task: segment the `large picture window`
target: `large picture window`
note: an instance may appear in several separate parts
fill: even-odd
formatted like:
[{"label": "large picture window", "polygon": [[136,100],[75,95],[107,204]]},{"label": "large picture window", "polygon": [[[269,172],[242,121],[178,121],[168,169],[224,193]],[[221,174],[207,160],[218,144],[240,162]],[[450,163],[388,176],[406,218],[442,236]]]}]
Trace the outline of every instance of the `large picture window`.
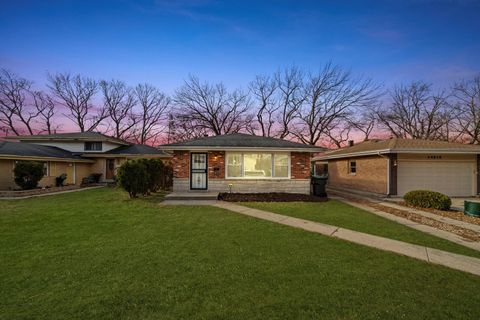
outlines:
[{"label": "large picture window", "polygon": [[290,155],[286,153],[227,153],[226,170],[226,178],[261,179],[284,178],[289,178]]}]

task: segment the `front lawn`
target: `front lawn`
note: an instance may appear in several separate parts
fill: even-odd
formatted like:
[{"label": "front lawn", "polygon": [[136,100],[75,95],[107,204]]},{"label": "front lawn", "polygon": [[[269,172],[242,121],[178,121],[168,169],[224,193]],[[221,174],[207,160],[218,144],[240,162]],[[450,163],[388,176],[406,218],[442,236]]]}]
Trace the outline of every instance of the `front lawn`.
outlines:
[{"label": "front lawn", "polygon": [[226,319],[293,319],[297,318],[338,319],[478,319],[480,315],[480,277],[366,247],[207,206],[162,206],[151,200],[128,200],[124,193],[111,189],[99,189],[34,199],[0,202],[0,319],[7,319]]},{"label": "front lawn", "polygon": [[288,203],[272,202],[246,202],[241,205],[294,217],[337,226],[349,229],[393,239],[434,248],[447,251],[476,257],[480,258],[480,252],[434,236],[425,233],[400,224],[336,200],[330,200],[327,202],[318,203],[306,202],[292,202]]}]

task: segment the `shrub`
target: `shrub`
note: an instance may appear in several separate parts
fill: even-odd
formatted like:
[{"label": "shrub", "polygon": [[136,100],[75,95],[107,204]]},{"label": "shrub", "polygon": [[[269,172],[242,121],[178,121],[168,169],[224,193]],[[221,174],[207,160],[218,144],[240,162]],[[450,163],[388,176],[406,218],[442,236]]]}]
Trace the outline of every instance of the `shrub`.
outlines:
[{"label": "shrub", "polygon": [[14,170],[14,180],[17,185],[24,190],[36,188],[39,181],[43,178],[44,174],[44,168],[43,164],[38,162],[32,161],[24,161],[16,163]]},{"label": "shrub", "polygon": [[147,165],[149,176],[149,189],[151,192],[155,192],[159,190],[163,180],[164,172],[164,165],[161,159],[150,159],[148,160],[147,161]]},{"label": "shrub", "polygon": [[67,175],[68,174],[64,173],[59,176],[58,175],[55,179],[57,188],[58,187],[63,186],[63,184],[67,177]]},{"label": "shrub", "polygon": [[143,160],[135,160],[133,161],[128,161],[122,164],[118,170],[117,175],[119,185],[126,191],[129,193],[130,198],[136,198],[140,194],[146,194],[148,191],[149,176],[148,174],[147,167]]},{"label": "shrub", "polygon": [[449,210],[451,206],[451,199],[447,196],[441,193],[432,191],[424,190],[415,190],[409,192],[404,195],[404,200],[408,205],[420,207],[425,208],[431,208],[441,210]]}]

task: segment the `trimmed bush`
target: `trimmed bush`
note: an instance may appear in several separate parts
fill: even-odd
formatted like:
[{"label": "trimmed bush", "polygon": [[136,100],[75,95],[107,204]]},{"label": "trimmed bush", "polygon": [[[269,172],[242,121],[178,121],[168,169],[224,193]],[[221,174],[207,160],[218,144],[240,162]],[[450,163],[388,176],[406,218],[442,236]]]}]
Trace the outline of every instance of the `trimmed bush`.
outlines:
[{"label": "trimmed bush", "polygon": [[130,198],[136,198],[140,194],[145,194],[148,192],[149,178],[147,167],[142,160],[135,160],[133,161],[127,161],[120,166],[117,173],[118,183],[123,189],[129,193]]},{"label": "trimmed bush", "polygon": [[407,204],[413,206],[424,208],[429,208],[441,210],[449,210],[451,206],[451,199],[447,196],[441,193],[432,191],[424,190],[415,190],[409,192],[404,195],[404,199]]},{"label": "trimmed bush", "polygon": [[149,176],[148,187],[150,192],[155,192],[159,190],[163,180],[164,170],[164,165],[161,159],[144,159],[144,163],[146,164]]},{"label": "trimmed bush", "polygon": [[55,179],[56,183],[56,187],[60,187],[63,186],[64,182],[67,178],[67,174],[65,173],[61,174],[61,175],[56,177]]},{"label": "trimmed bush", "polygon": [[14,170],[14,181],[20,188],[24,190],[33,189],[37,187],[39,181],[43,178],[44,174],[44,167],[43,163],[32,161],[22,161],[16,163]]}]

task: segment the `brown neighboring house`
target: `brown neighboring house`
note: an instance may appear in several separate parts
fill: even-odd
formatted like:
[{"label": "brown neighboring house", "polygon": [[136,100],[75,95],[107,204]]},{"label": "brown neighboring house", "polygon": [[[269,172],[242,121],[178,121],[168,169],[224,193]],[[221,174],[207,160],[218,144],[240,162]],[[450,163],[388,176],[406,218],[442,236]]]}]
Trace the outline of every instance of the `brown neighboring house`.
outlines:
[{"label": "brown neighboring house", "polygon": [[101,173],[101,182],[113,181],[117,169],[125,160],[139,158],[159,158],[165,161],[169,162],[172,156],[165,152],[151,146],[134,144],[96,132],[77,132],[73,133],[63,133],[46,135],[22,136],[7,137],[5,142],[0,141],[0,190],[8,190],[17,188],[13,179],[13,170],[17,161],[38,161],[44,164],[45,177],[40,181],[39,186],[55,186],[55,177],[64,173],[68,174],[65,183],[80,185],[83,178],[93,173]]},{"label": "brown neighboring house", "polygon": [[243,134],[230,134],[190,140],[183,142],[159,146],[162,150],[173,151],[172,165],[174,173],[173,190],[180,192],[202,191],[223,192],[245,192],[252,193],[275,192],[303,193],[307,195],[310,191],[310,169],[312,153],[323,152],[323,148],[314,147],[286,140]]},{"label": "brown neighboring house", "polygon": [[438,141],[393,138],[386,140],[371,140],[327,153],[319,157],[313,158],[314,162],[319,161],[328,161],[328,186],[339,189],[366,191],[383,195],[402,196],[408,191],[421,189],[441,192],[450,196],[476,196],[480,191],[480,180],[478,176],[480,169],[480,146]]}]

